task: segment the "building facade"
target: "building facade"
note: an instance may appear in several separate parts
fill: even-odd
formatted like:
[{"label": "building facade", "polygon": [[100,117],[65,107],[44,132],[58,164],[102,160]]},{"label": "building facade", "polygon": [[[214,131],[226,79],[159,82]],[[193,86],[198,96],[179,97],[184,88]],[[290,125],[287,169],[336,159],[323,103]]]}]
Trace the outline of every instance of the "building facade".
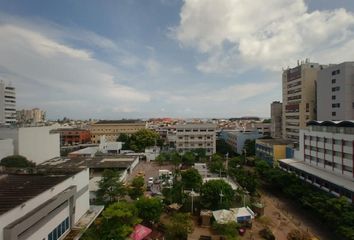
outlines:
[{"label": "building facade", "polygon": [[175,146],[177,151],[181,153],[192,150],[197,149],[205,149],[207,155],[209,156],[216,153],[216,125],[212,124],[205,123],[203,124],[184,124],[176,125],[176,142]]},{"label": "building facade", "polygon": [[308,128],[300,131],[300,141],[299,150],[295,152],[294,159],[284,159],[279,161],[280,165],[284,170],[294,172],[303,179],[315,185],[336,195],[343,195],[354,200],[354,121],[309,121]]},{"label": "building facade", "polygon": [[16,95],[15,86],[14,88],[11,84],[7,85],[2,81],[0,81],[0,126],[3,125],[7,126],[16,124]]},{"label": "building facade", "polygon": [[323,69],[318,73],[317,92],[317,120],[323,121],[328,120],[354,120],[354,62],[343,62],[345,63],[331,65],[327,68]]},{"label": "building facade", "polygon": [[33,108],[35,109],[31,109],[27,110],[25,109],[17,111],[17,121],[19,124],[23,124],[36,125],[36,124],[45,122],[45,111],[42,110],[38,108]]},{"label": "building facade", "polygon": [[271,165],[277,165],[278,160],[281,159],[288,158],[292,157],[291,153],[287,154],[287,149],[289,144],[291,144],[291,141],[280,139],[257,139],[255,144],[256,150],[256,157],[257,157],[266,161]]},{"label": "building facade", "polygon": [[224,140],[234,151],[235,152],[239,154],[243,154],[244,146],[246,140],[254,140],[264,136],[256,130],[252,131],[229,130],[223,130],[220,135],[220,138]]},{"label": "building facade", "polygon": [[282,103],[278,101],[274,101],[271,105],[271,136],[274,138],[282,138]]},{"label": "building facade", "polygon": [[261,134],[264,136],[271,136],[271,123],[266,123],[260,122],[262,123],[254,123],[254,129],[255,129]]},{"label": "building facade", "polygon": [[0,129],[0,135],[4,138],[13,140],[14,150],[14,154],[21,155],[25,157],[29,160],[39,164],[47,160],[60,156],[60,138],[59,133],[51,133],[52,127],[37,127],[15,128],[10,128],[4,127]]},{"label": "building facade", "polygon": [[14,144],[13,139],[0,139],[0,160],[8,156],[14,155]]},{"label": "building facade", "polygon": [[124,133],[130,135],[142,129],[145,129],[146,125],[145,122],[137,120],[116,120],[112,121],[108,120],[102,120],[91,125],[89,129],[91,133],[91,142],[94,143],[99,143],[100,141],[101,136],[105,135],[107,140],[110,141],[116,141],[120,134]]},{"label": "building facade", "polygon": [[[89,199],[89,170],[85,169],[75,174],[29,175],[0,175],[0,207],[0,240],[24,240],[39,239],[50,240],[63,239],[76,225],[86,213],[90,210]],[[83,226],[87,227],[87,223]]]},{"label": "building facade", "polygon": [[307,121],[316,119],[316,84],[317,74],[319,70],[323,69],[323,66],[316,63],[311,63],[307,61],[300,64],[297,67],[284,70],[282,76],[282,92],[283,100],[282,119],[283,123],[282,130],[283,139],[299,141],[299,131],[306,127],[306,123]]},{"label": "building facade", "polygon": [[60,142],[61,146],[71,145],[75,145],[87,143],[91,142],[91,134],[89,130],[74,128],[65,128],[61,129],[57,129],[52,131],[60,134]]}]

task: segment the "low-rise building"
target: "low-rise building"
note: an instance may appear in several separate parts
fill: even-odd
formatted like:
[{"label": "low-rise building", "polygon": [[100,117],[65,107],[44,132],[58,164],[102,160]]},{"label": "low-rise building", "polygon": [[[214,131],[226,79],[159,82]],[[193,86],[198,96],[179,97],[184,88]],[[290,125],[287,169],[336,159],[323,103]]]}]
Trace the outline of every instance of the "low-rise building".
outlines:
[{"label": "low-rise building", "polygon": [[224,140],[231,148],[232,146],[233,151],[239,154],[242,154],[244,149],[244,145],[247,139],[248,140],[254,140],[264,136],[257,131],[258,130],[250,131],[230,130],[223,130],[220,134],[220,138]]},{"label": "low-rise building", "polygon": [[0,240],[21,240],[44,239],[49,240],[62,239],[76,228],[77,238],[88,227],[99,214],[103,210],[103,206],[90,206],[89,201],[89,173],[88,169],[83,169],[79,172],[44,175],[30,175],[24,174],[20,175],[4,174],[0,174]]},{"label": "low-rise building", "polygon": [[107,140],[112,142],[116,141],[120,134],[124,133],[130,135],[137,132],[138,131],[146,128],[146,123],[142,121],[138,120],[102,120],[92,124],[91,124],[89,129],[91,133],[91,142],[94,143],[99,143],[100,141],[101,136],[105,135],[107,139]]},{"label": "low-rise building", "polygon": [[354,201],[354,121],[309,121],[307,129],[300,130],[300,141],[299,150],[294,152],[294,159],[285,159],[279,160],[279,165],[283,170],[294,172],[302,179],[335,195],[343,195]]},{"label": "low-rise building", "polygon": [[63,128],[61,129],[57,129],[52,131],[60,134],[60,142],[61,146],[83,144],[91,142],[91,135],[89,130],[74,128]]},{"label": "low-rise building", "polygon": [[287,148],[291,143],[292,145],[292,141],[280,139],[257,139],[256,142],[255,146],[256,150],[256,157],[257,157],[266,161],[271,165],[272,165],[276,164],[279,159],[289,158],[293,157],[291,155],[287,155]]},{"label": "low-rise building", "polygon": [[216,152],[216,125],[207,123],[199,123],[197,124],[191,123],[185,124],[176,125],[176,142],[175,146],[177,151],[181,153],[197,149],[205,149],[206,155],[210,156]]}]

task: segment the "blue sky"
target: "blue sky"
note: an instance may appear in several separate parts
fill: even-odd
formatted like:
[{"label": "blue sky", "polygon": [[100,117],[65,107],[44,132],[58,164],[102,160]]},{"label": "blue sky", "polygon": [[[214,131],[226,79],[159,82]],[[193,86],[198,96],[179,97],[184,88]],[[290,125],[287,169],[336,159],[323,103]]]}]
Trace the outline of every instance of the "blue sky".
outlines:
[{"label": "blue sky", "polygon": [[38,107],[46,110],[49,118],[69,117],[77,119],[98,118],[105,119],[163,117],[232,117],[250,115],[269,117],[270,102],[281,99],[281,71],[283,67],[294,66],[297,60],[307,58],[325,64],[354,60],[354,2],[350,0],[271,0],[265,5],[263,0],[254,1],[242,0],[139,0],[101,1],[10,1],[0,0],[0,79],[17,86],[18,109]]}]

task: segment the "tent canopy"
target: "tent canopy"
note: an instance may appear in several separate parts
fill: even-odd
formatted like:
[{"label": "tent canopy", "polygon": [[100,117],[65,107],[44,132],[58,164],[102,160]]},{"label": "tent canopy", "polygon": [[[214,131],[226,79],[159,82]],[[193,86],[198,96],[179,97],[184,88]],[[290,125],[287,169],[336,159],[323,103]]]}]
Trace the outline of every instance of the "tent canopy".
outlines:
[{"label": "tent canopy", "polygon": [[135,226],[134,229],[133,233],[130,236],[131,239],[134,240],[141,240],[148,236],[152,231],[151,229],[144,226],[140,224],[139,224]]}]

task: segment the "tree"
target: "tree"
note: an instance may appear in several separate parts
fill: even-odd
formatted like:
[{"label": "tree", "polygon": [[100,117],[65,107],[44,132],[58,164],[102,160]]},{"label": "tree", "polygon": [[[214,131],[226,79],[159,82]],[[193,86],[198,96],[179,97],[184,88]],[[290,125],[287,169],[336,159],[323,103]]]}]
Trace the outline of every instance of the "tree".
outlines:
[{"label": "tree", "polygon": [[145,150],[146,147],[153,146],[156,144],[160,143],[159,138],[160,140],[160,137],[158,133],[152,130],[148,129],[142,129],[136,132],[137,133],[132,134],[129,140],[129,145],[130,149],[137,152],[141,152]]},{"label": "tree", "polygon": [[123,150],[128,150],[129,148],[130,143],[130,139],[129,135],[125,133],[121,133],[117,139],[118,142],[122,142],[124,143],[122,147]]},{"label": "tree", "polygon": [[163,206],[160,199],[156,198],[149,198],[143,197],[141,198],[135,202],[135,205],[138,210],[138,216],[144,220],[144,221],[151,222],[158,222],[163,209]]},{"label": "tree", "polygon": [[120,199],[121,198],[126,195],[126,189],[120,179],[121,175],[120,176],[120,172],[107,169],[103,171],[102,178],[99,182],[98,185],[99,185],[99,189],[97,192],[97,201],[105,204],[108,204]]},{"label": "tree", "polygon": [[196,157],[195,153],[191,152],[192,151],[188,151],[184,153],[182,157],[182,162],[186,165],[187,165],[191,166],[195,161]]},{"label": "tree", "polygon": [[202,148],[200,148],[196,149],[192,150],[192,151],[195,155],[197,159],[196,160],[200,162],[201,161],[203,161],[206,157],[206,150]]},{"label": "tree", "polygon": [[216,151],[218,154],[225,155],[228,153],[229,155],[229,157],[235,156],[238,154],[234,152],[233,148],[222,139],[218,140],[216,140]]},{"label": "tree", "polygon": [[122,202],[116,202],[107,207],[103,212],[101,217],[96,220],[94,225],[82,236],[83,240],[95,240],[93,239],[109,240],[113,239],[118,240],[124,240],[134,231],[134,226],[140,223],[142,221],[138,217],[138,209],[132,203]]},{"label": "tree", "polygon": [[168,240],[173,240],[177,239],[182,240],[186,240],[189,232],[190,234],[193,230],[193,223],[188,213],[176,213],[171,216],[171,219],[170,224],[167,225],[166,238]]},{"label": "tree", "polygon": [[261,230],[260,229],[259,234],[263,239],[268,240],[275,240],[275,237],[271,230],[269,228],[265,228]]},{"label": "tree", "polygon": [[225,236],[227,240],[234,240],[239,239],[238,236],[238,230],[239,226],[236,222],[232,222],[224,224],[219,224],[216,222],[214,222],[212,226],[215,231],[220,235],[224,235]]},{"label": "tree", "polygon": [[183,184],[185,189],[193,189],[197,191],[199,191],[201,187],[202,183],[202,178],[198,171],[196,169],[192,168],[188,169],[188,170],[181,172],[181,180]]},{"label": "tree", "polygon": [[234,197],[234,191],[228,183],[227,183],[223,180],[210,180],[202,185],[201,192],[201,204],[204,208],[214,210],[216,210],[230,207]]},{"label": "tree", "polygon": [[182,162],[181,156],[177,153],[179,152],[174,151],[170,153],[169,158],[173,165],[176,167]]},{"label": "tree", "polygon": [[264,123],[271,123],[271,119],[265,119],[261,122]]},{"label": "tree", "polygon": [[255,140],[247,139],[244,144],[244,153],[248,156],[254,156],[255,154]]},{"label": "tree", "polygon": [[133,199],[136,199],[144,194],[144,178],[145,177],[139,176],[133,179],[128,192],[130,197]]},{"label": "tree", "polygon": [[218,154],[214,154],[211,156],[211,160],[208,164],[208,167],[211,172],[213,173],[217,173],[224,172],[225,170],[223,158]]},{"label": "tree", "polygon": [[15,155],[11,156],[8,156],[2,159],[1,160],[0,165],[5,167],[22,168],[28,168],[35,167],[35,163],[28,160],[27,159],[26,157],[19,155]]}]

